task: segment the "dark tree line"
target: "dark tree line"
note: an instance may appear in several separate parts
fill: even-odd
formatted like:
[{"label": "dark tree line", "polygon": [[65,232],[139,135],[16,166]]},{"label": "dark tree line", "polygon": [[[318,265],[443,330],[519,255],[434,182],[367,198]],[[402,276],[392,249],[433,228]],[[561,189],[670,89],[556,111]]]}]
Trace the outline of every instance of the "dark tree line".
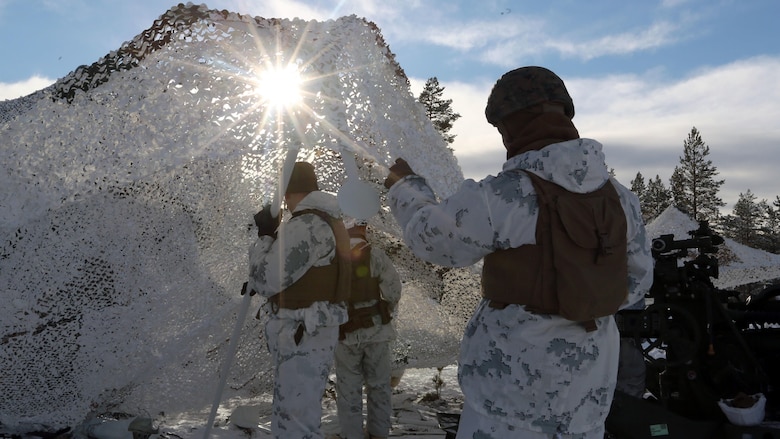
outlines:
[{"label": "dark tree line", "polygon": [[733,213],[722,217],[719,222],[719,226],[725,235],[745,245],[774,253],[780,253],[780,196],[776,196],[774,201],[770,203],[764,199],[757,201],[756,196],[748,189],[745,193],[741,193],[733,209]]}]

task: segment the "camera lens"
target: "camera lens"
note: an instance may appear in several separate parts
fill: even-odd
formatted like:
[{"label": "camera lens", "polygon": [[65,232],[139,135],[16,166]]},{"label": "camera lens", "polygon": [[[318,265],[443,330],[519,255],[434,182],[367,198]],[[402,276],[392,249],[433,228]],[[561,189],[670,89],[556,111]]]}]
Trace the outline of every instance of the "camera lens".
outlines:
[{"label": "camera lens", "polygon": [[666,247],[666,243],[664,240],[657,238],[658,239],[653,239],[651,244],[652,250],[654,250],[658,252],[662,252]]}]

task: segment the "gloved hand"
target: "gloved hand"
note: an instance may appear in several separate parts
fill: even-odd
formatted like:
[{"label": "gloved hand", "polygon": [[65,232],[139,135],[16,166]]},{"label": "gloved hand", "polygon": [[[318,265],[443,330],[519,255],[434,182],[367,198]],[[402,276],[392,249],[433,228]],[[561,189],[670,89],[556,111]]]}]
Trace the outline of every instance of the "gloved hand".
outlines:
[{"label": "gloved hand", "polygon": [[384,186],[389,189],[399,180],[408,175],[416,175],[409,165],[405,160],[401,158],[397,158],[395,162],[389,169],[390,172],[384,182]]},{"label": "gloved hand", "polygon": [[258,213],[254,215],[254,221],[258,228],[258,237],[267,236],[276,237],[276,231],[280,223],[280,215],[272,216],[271,211],[271,204],[266,204]]},{"label": "gloved hand", "polygon": [[[248,283],[249,282],[244,282],[242,286],[241,295],[242,296],[243,296],[247,293]],[[258,293],[254,290],[252,290],[249,292],[250,296],[253,296],[257,294]]]}]

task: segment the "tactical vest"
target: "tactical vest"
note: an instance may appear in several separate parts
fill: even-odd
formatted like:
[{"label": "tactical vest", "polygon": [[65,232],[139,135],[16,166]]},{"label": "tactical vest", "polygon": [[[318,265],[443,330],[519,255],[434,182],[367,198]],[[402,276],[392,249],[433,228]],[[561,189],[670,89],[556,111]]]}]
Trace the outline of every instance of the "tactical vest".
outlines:
[{"label": "tactical vest", "polygon": [[544,314],[556,314],[573,321],[580,322],[589,330],[595,329],[594,319],[615,313],[626,299],[628,292],[627,243],[627,223],[617,191],[609,180],[601,189],[585,194],[572,193],[527,171],[536,192],[539,208],[536,231],[536,244],[496,251],[485,257],[482,275],[483,296],[491,301],[491,305],[499,308],[508,304],[524,305],[527,311]]},{"label": "tactical vest", "polygon": [[298,280],[279,293],[270,297],[269,301],[277,308],[297,309],[307,307],[318,301],[326,301],[337,303],[347,301],[350,295],[351,273],[350,250],[349,237],[341,219],[333,217],[321,211],[313,209],[308,209],[296,212],[291,216],[295,217],[306,214],[314,214],[326,221],[333,231],[336,243],[336,255],[330,264],[324,266],[312,267]]},{"label": "tactical vest", "polygon": [[372,300],[379,300],[381,296],[379,285],[379,278],[372,275],[370,268],[371,248],[369,244],[351,249],[351,283],[352,281],[349,302],[354,303],[364,302]]},{"label": "tactical vest", "polygon": [[[371,251],[370,245],[366,243],[366,245],[352,248],[351,256],[352,270],[352,283],[348,308],[349,321],[340,326],[339,339],[344,340],[347,334],[358,329],[374,327],[374,316],[381,316],[381,324],[388,324],[392,319],[389,303],[382,299],[379,284],[379,277],[373,276],[370,269]],[[360,308],[354,307],[356,303],[366,302],[373,300],[377,301],[374,305]]]}]

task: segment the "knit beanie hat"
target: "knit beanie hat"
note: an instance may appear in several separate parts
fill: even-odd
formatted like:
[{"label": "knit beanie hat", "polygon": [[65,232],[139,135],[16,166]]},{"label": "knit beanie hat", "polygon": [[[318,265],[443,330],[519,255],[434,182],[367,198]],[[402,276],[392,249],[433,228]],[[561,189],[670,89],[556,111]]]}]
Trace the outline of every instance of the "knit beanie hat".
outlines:
[{"label": "knit beanie hat", "polygon": [[313,165],[307,162],[296,162],[294,165],[289,182],[286,189],[286,193],[306,193],[319,190]]}]

